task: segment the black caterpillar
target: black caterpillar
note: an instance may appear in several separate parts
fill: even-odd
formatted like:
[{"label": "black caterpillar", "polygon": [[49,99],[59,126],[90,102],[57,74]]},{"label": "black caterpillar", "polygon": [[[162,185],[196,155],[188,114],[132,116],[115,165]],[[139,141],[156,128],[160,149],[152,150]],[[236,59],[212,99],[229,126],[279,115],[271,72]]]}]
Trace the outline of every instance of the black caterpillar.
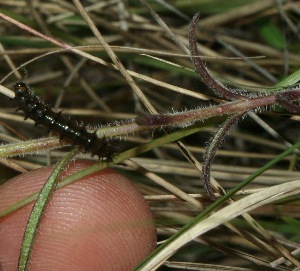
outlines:
[{"label": "black caterpillar", "polygon": [[114,153],[114,149],[111,143],[105,137],[101,139],[96,136],[96,133],[89,133],[83,125],[79,125],[75,120],[68,119],[59,112],[54,112],[49,105],[45,103],[42,99],[35,95],[33,93],[25,83],[20,82],[15,84],[14,89],[15,96],[13,100],[17,102],[19,106],[17,110],[22,110],[25,114],[25,120],[29,118],[35,121],[35,126],[40,125],[46,127],[47,129],[60,137],[60,139],[68,143],[72,143],[74,146],[78,146],[86,152],[90,152],[92,156],[97,155],[102,160],[105,156],[110,161],[112,161],[112,157]]}]

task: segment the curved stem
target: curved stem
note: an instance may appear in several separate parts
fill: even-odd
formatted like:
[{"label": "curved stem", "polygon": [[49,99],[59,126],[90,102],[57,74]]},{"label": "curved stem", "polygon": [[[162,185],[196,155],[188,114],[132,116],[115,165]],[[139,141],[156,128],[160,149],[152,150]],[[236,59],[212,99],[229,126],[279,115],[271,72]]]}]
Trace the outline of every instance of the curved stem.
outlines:
[{"label": "curved stem", "polygon": [[196,36],[196,25],[200,18],[200,13],[196,13],[198,14],[195,14],[191,22],[189,32],[189,38],[188,36],[190,50],[191,54],[191,59],[194,65],[197,72],[210,88],[214,90],[217,94],[223,97],[231,100],[244,97],[240,94],[234,93],[234,92],[224,86],[219,82],[213,78],[210,74],[203,61],[199,53],[197,45]]},{"label": "curved stem", "polygon": [[206,149],[204,156],[204,161],[202,165],[202,177],[204,184],[204,186],[209,196],[212,200],[215,200],[216,198],[214,194],[214,190],[210,180],[211,165],[213,161],[217,151],[219,148],[226,134],[232,126],[233,124],[237,123],[239,119],[243,117],[245,114],[240,114],[232,116],[220,127],[216,133],[212,138],[207,148]]}]

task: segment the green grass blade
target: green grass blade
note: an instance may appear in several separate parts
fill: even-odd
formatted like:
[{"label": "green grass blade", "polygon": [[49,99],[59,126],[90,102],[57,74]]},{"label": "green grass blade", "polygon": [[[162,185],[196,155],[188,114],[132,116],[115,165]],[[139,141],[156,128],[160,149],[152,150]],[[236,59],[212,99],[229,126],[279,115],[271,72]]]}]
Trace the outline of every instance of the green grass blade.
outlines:
[{"label": "green grass blade", "polygon": [[[114,165],[120,163],[126,159],[137,156],[154,149],[158,147],[181,139],[192,134],[199,132],[215,123],[221,122],[224,118],[213,118],[204,122],[193,125],[158,138],[146,143],[130,149],[123,152],[114,157],[113,162],[106,162],[102,161],[91,166],[87,168],[77,172],[65,178],[58,183],[57,188],[63,187],[76,181],[88,175],[104,169]],[[0,219],[37,199],[39,193],[33,193],[27,197],[15,203],[4,210],[0,211]]]},{"label": "green grass blade", "polygon": [[29,218],[25,231],[22,243],[21,248],[18,266],[18,271],[23,271],[28,270],[28,268],[34,244],[37,231],[41,221],[41,219],[49,201],[53,192],[54,191],[58,181],[61,173],[65,168],[70,161],[77,153],[78,149],[76,148],[63,158],[58,164],[43,187],[38,196],[36,203],[35,203]]},{"label": "green grass blade", "polygon": [[294,72],[282,80],[277,84],[274,86],[278,88],[279,87],[287,87],[295,84],[300,81],[300,69],[298,69],[298,70]]}]

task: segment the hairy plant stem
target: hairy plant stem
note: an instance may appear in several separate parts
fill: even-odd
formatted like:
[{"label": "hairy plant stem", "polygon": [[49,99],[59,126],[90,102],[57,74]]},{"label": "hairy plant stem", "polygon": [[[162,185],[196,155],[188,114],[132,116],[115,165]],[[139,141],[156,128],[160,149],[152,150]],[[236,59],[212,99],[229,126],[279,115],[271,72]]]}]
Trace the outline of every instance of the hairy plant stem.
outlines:
[{"label": "hairy plant stem", "polygon": [[237,123],[239,119],[243,118],[243,114],[240,114],[232,116],[226,121],[225,121],[217,131],[210,141],[206,149],[204,156],[204,161],[202,165],[202,177],[204,185],[205,188],[208,194],[211,199],[215,200],[216,198],[214,194],[214,190],[210,180],[210,176],[211,166],[215,156],[226,134],[232,126],[233,124]]},{"label": "hairy plant stem", "polygon": [[[171,114],[156,114],[155,110],[146,105],[151,114],[146,113],[141,113],[137,118],[127,121],[111,123],[108,126],[97,129],[96,133],[99,138],[108,138],[119,136],[125,136],[147,130],[151,132],[156,129],[182,128],[190,126],[195,123],[201,121],[214,117],[223,116],[230,116],[233,122],[239,119],[231,116],[245,115],[249,112],[254,112],[263,111],[273,106],[278,105],[284,109],[291,113],[300,113],[300,106],[294,102],[300,100],[300,88],[298,87],[284,89],[273,93],[263,91],[254,94],[249,91],[231,89],[225,86],[220,82],[212,77],[200,55],[198,50],[196,34],[196,27],[200,17],[199,13],[192,18],[189,33],[189,43],[191,58],[196,71],[205,82],[212,89],[220,96],[230,101],[223,104]],[[94,56],[72,47],[69,45],[47,36],[19,22],[0,12],[0,17],[5,20],[34,35],[50,42],[62,48],[102,64],[109,65],[106,63]],[[73,0],[81,10],[82,14],[92,27],[96,35],[101,41],[105,42],[84,10],[78,0]],[[132,83],[133,89],[137,90],[132,81],[127,75],[127,73],[122,67],[122,65],[117,65],[118,60],[114,56],[113,51],[109,50],[110,54],[114,60],[118,68],[123,71],[123,75],[127,78],[129,83]],[[204,159],[212,162],[214,154],[219,144],[215,144],[215,149],[207,154]],[[221,142],[224,132],[216,133],[220,135],[216,142]],[[12,93],[8,92],[3,92],[3,86],[1,91],[12,98],[14,97]],[[139,74],[139,78],[147,79]],[[144,101],[143,95],[138,95]],[[228,129],[225,123],[224,131]],[[133,72],[129,71],[130,74],[136,76]],[[206,169],[210,171],[210,166]],[[209,184],[205,184],[207,189]]]},{"label": "hairy plant stem", "polygon": [[[292,101],[296,101],[300,99],[300,89],[289,89],[291,90],[286,90],[272,94],[261,96],[251,99],[243,99],[236,101],[229,102],[219,105],[196,109],[174,114],[154,114],[156,115],[142,113],[138,117],[123,124],[117,123],[97,130],[97,137],[110,136],[116,136],[139,132],[148,130],[169,128],[184,127],[190,126],[196,122],[202,121],[209,118],[226,115],[241,114],[251,111],[262,111],[276,104],[283,105],[281,96],[292,98]],[[300,107],[290,101],[283,107],[291,112],[298,113]]]}]

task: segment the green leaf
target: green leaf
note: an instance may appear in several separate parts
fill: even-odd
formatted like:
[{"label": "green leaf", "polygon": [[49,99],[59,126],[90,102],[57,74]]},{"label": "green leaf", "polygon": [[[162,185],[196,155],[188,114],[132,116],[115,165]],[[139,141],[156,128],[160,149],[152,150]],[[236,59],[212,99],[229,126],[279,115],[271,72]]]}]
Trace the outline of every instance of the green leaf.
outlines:
[{"label": "green leaf", "polygon": [[38,196],[36,203],[35,203],[27,223],[23,239],[21,247],[20,256],[18,266],[18,271],[23,271],[28,270],[28,268],[33,248],[35,241],[36,234],[41,221],[43,215],[51,196],[54,191],[56,187],[61,173],[65,168],[70,161],[76,154],[78,151],[77,147],[74,150],[64,157],[53,171],[48,180],[43,187]]},{"label": "green leaf", "polygon": [[270,46],[279,50],[283,50],[285,46],[285,42],[284,37],[280,30],[279,29],[275,24],[271,22],[266,22],[260,29],[259,28],[261,37],[266,41],[266,43],[270,45]]}]

